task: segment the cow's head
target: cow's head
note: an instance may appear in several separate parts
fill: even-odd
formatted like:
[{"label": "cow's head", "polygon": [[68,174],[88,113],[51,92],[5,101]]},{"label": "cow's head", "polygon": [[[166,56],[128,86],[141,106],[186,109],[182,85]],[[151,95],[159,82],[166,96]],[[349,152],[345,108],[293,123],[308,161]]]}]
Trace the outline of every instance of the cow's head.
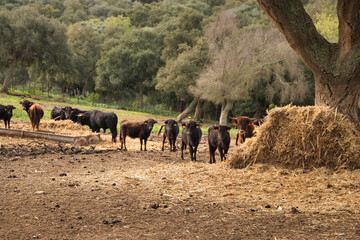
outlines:
[{"label": "cow's head", "polygon": [[145,120],[143,124],[147,126],[150,131],[152,131],[154,124],[158,122],[157,121],[153,119],[149,119]]},{"label": "cow's head", "polygon": [[178,124],[176,120],[168,119],[170,120],[167,120],[163,123],[165,123],[165,128],[169,130],[174,129],[178,129]]},{"label": "cow's head", "polygon": [[64,108],[63,108],[65,115],[65,119],[70,119],[70,116],[73,110],[72,107],[68,106]]},{"label": "cow's head", "polygon": [[[195,133],[196,129],[200,128],[200,126],[197,122],[193,121],[189,121],[189,122],[185,124],[186,133],[189,135],[193,135]],[[184,127],[184,124],[183,125]]]},{"label": "cow's head", "polygon": [[250,118],[244,116],[240,116],[232,119],[232,124],[236,126],[235,127],[240,131],[241,130],[245,131],[248,125],[251,124],[252,124],[252,122]]},{"label": "cow's head", "polygon": [[23,109],[23,111],[24,109],[27,113],[29,109],[34,103],[27,100],[24,100],[19,103],[22,105]]},{"label": "cow's head", "polygon": [[7,111],[8,115],[12,116],[13,112],[12,110],[17,108],[13,107],[15,106],[9,105],[5,107],[5,111]]},{"label": "cow's head", "polygon": [[218,132],[219,135],[225,135],[225,134],[230,132],[231,127],[224,125],[218,125],[214,126],[214,128],[215,132]]}]

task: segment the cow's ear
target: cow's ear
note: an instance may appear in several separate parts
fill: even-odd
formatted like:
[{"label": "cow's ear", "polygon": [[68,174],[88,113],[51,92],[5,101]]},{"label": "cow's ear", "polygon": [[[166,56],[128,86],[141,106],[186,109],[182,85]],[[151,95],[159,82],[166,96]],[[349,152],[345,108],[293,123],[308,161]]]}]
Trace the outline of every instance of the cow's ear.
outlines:
[{"label": "cow's ear", "polygon": [[182,128],[186,128],[186,124],[184,123],[182,123]]},{"label": "cow's ear", "polygon": [[12,109],[16,109],[16,107],[12,106]]},{"label": "cow's ear", "polygon": [[200,127],[199,124],[196,124],[196,128],[199,128]]},{"label": "cow's ear", "polygon": [[175,121],[174,126],[177,126],[177,123]]},{"label": "cow's ear", "polygon": [[227,125],[226,130],[228,132],[230,132],[231,127],[228,127]]},{"label": "cow's ear", "polygon": [[75,112],[73,111],[75,110],[71,110],[71,113]]},{"label": "cow's ear", "polygon": [[168,120],[167,120],[163,123],[168,124]]},{"label": "cow's ear", "polygon": [[214,126],[215,131],[218,132],[218,126]]},{"label": "cow's ear", "polygon": [[144,124],[147,125],[148,125],[148,121],[144,121]]},{"label": "cow's ear", "polygon": [[4,110],[7,111],[7,107],[6,106]]},{"label": "cow's ear", "polygon": [[29,107],[31,107],[34,103],[33,102],[29,102]]},{"label": "cow's ear", "polygon": [[232,121],[231,121],[233,125],[237,125],[237,120],[236,119],[232,119]]}]

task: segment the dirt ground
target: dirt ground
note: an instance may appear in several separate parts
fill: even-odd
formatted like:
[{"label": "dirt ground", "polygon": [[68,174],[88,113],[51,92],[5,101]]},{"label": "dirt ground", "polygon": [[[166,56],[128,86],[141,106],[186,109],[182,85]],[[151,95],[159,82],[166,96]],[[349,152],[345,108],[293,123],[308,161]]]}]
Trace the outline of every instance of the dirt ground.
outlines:
[{"label": "dirt ground", "polygon": [[[180,151],[171,154],[167,144],[164,152],[160,152],[160,137],[152,136],[148,143],[148,152],[140,152],[138,140],[127,139],[128,152],[118,150],[120,143],[111,144],[109,134],[102,134],[103,144],[90,149],[95,151],[71,151],[56,143],[4,137],[0,137],[0,177],[1,181],[0,204],[0,239],[360,239],[360,171],[350,171],[344,170],[335,172],[325,169],[315,169],[311,171],[291,170],[260,164],[245,169],[231,170],[226,163],[208,164],[208,155],[205,136],[200,145],[197,163],[191,163],[186,150],[185,160],[180,160]],[[35,154],[30,153],[40,148],[44,150]],[[231,149],[235,148],[233,140]]]}]

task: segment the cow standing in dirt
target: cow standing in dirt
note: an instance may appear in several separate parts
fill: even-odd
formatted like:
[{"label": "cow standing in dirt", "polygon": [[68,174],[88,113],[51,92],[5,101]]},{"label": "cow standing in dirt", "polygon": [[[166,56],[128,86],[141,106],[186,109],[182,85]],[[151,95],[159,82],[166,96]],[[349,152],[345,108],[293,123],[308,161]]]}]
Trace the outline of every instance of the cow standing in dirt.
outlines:
[{"label": "cow standing in dirt", "polygon": [[162,147],[162,151],[164,151],[164,144],[167,137],[169,140],[170,148],[170,152],[175,152],[176,150],[176,140],[179,133],[179,127],[177,121],[169,119],[169,120],[164,121],[165,125],[162,125],[158,133],[158,135],[159,135],[163,127],[165,126],[165,128],[163,136]]},{"label": "cow standing in dirt", "polygon": [[236,136],[236,145],[238,145],[244,142],[246,138],[251,138],[254,134],[253,132],[255,127],[254,126],[254,125],[250,118],[245,116],[239,116],[237,117],[232,119],[232,123],[238,130],[238,132]]},{"label": "cow standing in dirt", "polygon": [[112,134],[112,140],[114,143],[116,142],[117,130],[118,119],[116,114],[113,112],[104,112],[97,110],[92,110],[94,111],[90,111],[90,125],[93,132],[99,132],[102,127],[103,130],[105,134],[106,129],[109,128]]},{"label": "cow standing in dirt", "polygon": [[231,128],[225,125],[213,125],[209,127],[208,132],[208,141],[210,157],[210,164],[214,163],[216,162],[215,158],[215,154],[217,148],[218,149],[220,154],[221,160],[221,161],[226,160],[226,158],[230,144],[230,134],[229,132]]},{"label": "cow standing in dirt", "polygon": [[10,121],[13,115],[13,109],[17,109],[14,106],[10,105],[4,106],[0,104],[0,120],[3,119],[5,124],[5,128],[9,128],[10,130]]},{"label": "cow standing in dirt", "polygon": [[20,103],[25,111],[27,112],[30,119],[32,126],[34,132],[36,126],[38,132],[39,129],[39,125],[40,121],[44,114],[44,112],[41,106],[37,103],[28,101],[29,100],[24,100],[20,102]]},{"label": "cow standing in dirt", "polygon": [[196,161],[196,155],[197,149],[201,139],[202,133],[199,124],[194,121],[189,121],[187,124],[183,123],[182,125],[183,131],[182,129],[181,146],[181,159],[184,159],[183,154],[183,150],[186,149],[187,145],[189,145],[189,149],[191,161],[197,162]]},{"label": "cow standing in dirt", "polygon": [[127,150],[126,145],[126,136],[128,136],[132,138],[140,138],[140,142],[141,146],[140,147],[140,151],[142,151],[143,140],[144,142],[144,151],[147,151],[146,146],[147,140],[150,135],[154,125],[157,121],[153,119],[149,119],[143,122],[130,122],[126,120],[123,120],[120,125],[120,135],[121,149],[123,149]]},{"label": "cow standing in dirt", "polygon": [[77,122],[81,124],[82,125],[88,125],[92,131],[93,132],[100,132],[101,127],[102,128],[105,134],[107,128],[109,128],[112,134],[112,140],[115,144],[116,140],[117,132],[117,127],[118,119],[116,114],[112,112],[108,113],[109,112],[104,112],[97,110],[94,110],[90,111],[86,111],[82,113],[80,113],[76,116],[77,120]]}]

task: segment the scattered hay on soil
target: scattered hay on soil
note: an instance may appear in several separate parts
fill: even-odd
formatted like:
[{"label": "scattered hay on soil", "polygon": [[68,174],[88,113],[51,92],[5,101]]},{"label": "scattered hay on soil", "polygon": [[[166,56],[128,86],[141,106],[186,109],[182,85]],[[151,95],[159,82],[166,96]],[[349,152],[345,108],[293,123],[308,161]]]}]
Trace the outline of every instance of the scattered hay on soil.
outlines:
[{"label": "scattered hay on soil", "polygon": [[[242,208],[262,210],[269,203],[274,211],[280,206],[287,211],[296,205],[301,211],[312,212],[341,212],[344,208],[349,209],[354,213],[360,213],[358,204],[360,181],[360,170],[353,171],[343,170],[334,171],[327,168],[319,168],[312,171],[300,169],[290,170],[282,167],[257,164],[241,170],[230,169],[225,162],[216,164],[200,163],[188,163],[160,164],[148,169],[142,169],[125,172],[116,172],[116,176],[108,176],[112,181],[116,180],[123,183],[134,183],[139,184],[152,196],[161,196],[161,205],[165,204],[171,206],[183,202],[199,201],[199,199],[206,199],[210,203],[218,204],[233,203],[238,205]],[[192,204],[189,204],[190,212]]]},{"label": "scattered hay on soil", "polygon": [[265,119],[265,123],[257,128],[255,137],[246,140],[230,157],[230,164],[232,168],[241,168],[246,167],[255,163],[267,163],[284,166],[290,168],[303,168],[308,169],[322,167],[333,169],[347,168],[348,169],[356,169],[360,168],[360,134],[352,123],[343,115],[327,107],[314,107],[316,106],[302,107],[287,106],[285,107],[272,109],[269,114]]}]

